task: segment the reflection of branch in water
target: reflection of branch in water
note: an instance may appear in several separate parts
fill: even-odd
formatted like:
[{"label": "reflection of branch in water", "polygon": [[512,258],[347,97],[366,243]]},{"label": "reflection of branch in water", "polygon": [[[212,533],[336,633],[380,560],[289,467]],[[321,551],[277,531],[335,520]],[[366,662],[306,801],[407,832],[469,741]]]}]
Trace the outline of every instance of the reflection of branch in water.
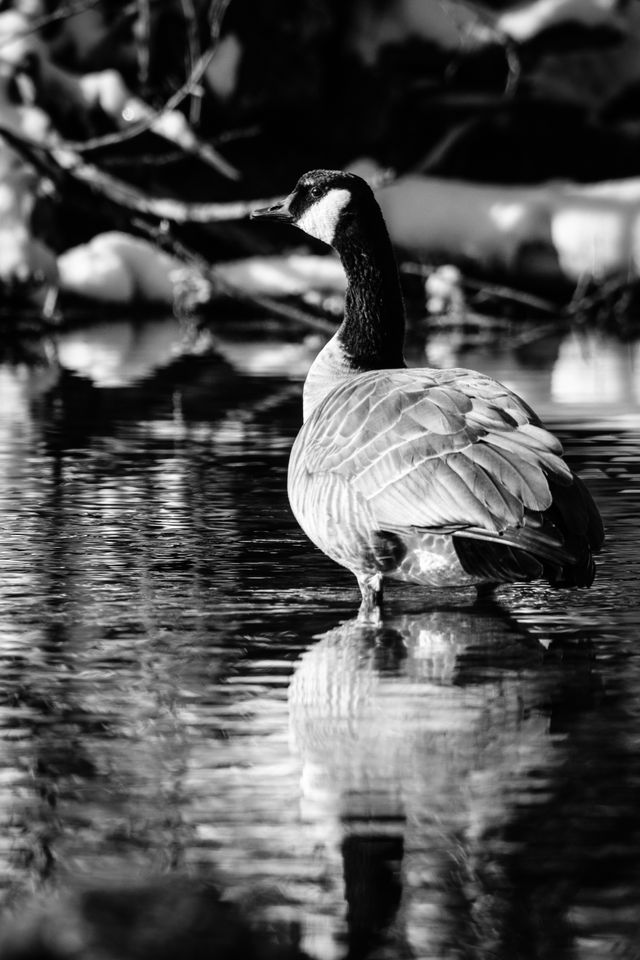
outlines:
[{"label": "reflection of branch in water", "polygon": [[[27,466],[39,495],[35,518],[21,503],[4,511],[7,528],[21,515],[19,549],[15,537],[6,537],[14,555],[12,588],[21,587],[21,599],[12,605],[13,627],[9,643],[0,647],[3,683],[0,693],[8,695],[1,740],[4,756],[0,812],[10,811],[9,836],[16,839],[9,856],[0,858],[0,886],[9,886],[12,893],[79,871],[86,876],[108,873],[109,863],[173,863],[183,849],[185,828],[180,815],[179,792],[185,764],[183,728],[172,707],[176,682],[173,653],[165,651],[157,624],[148,622],[159,604],[151,604],[144,592],[144,562],[139,525],[130,529],[125,517],[131,501],[119,496],[120,482],[132,491],[131,471],[111,461],[119,482],[114,484],[105,465],[87,451],[89,497],[62,450],[44,461],[32,456]],[[138,621],[128,616],[117,601],[118,571],[124,568],[130,551],[141,571]],[[154,490],[156,515],[167,501],[167,487]],[[11,464],[13,475],[24,477],[19,452]],[[26,782],[18,793],[14,782],[22,776]],[[157,471],[150,472],[159,488]]]},{"label": "reflection of branch in water", "polygon": [[[176,654],[176,635],[187,650],[198,642],[201,618],[206,618],[207,659],[198,665],[197,677],[217,669],[209,635],[219,613],[211,599],[223,579],[237,595],[236,555],[240,541],[234,518],[236,490],[246,487],[236,465],[201,453],[190,440],[150,436],[154,405],[148,400],[148,424],[106,423],[87,414],[86,404],[69,404],[80,421],[87,419],[93,435],[79,442],[30,406],[41,398],[35,388],[27,394],[24,372],[14,372],[13,405],[9,407],[8,372],[4,372],[4,414],[10,428],[3,439],[0,418],[0,494],[4,534],[0,556],[5,573],[0,595],[0,698],[3,702],[0,774],[0,817],[6,841],[0,850],[0,895],[59,879],[57,872],[91,874],[180,866],[192,830],[182,817],[187,802],[181,791],[188,758],[186,723],[177,702],[187,686],[184,650]],[[222,529],[229,541],[218,561],[210,530]],[[134,392],[122,400],[140,418]],[[202,401],[210,405],[215,392],[204,384]],[[223,416],[225,384],[217,384]],[[186,382],[195,389],[193,368]],[[216,367],[207,365],[215,385]]]},{"label": "reflection of branch in water", "polygon": [[[550,791],[562,756],[549,737],[550,707],[559,678],[555,662],[497,608],[435,609],[416,616],[403,616],[378,629],[349,622],[325,634],[301,659],[291,682],[289,698],[292,741],[302,761],[302,814],[321,838],[325,854],[332,862],[336,885],[342,872],[347,903],[347,937],[350,958],[370,956],[375,944],[388,946],[397,957],[450,955],[447,951],[482,950],[490,945],[489,928],[499,928],[508,912],[502,910],[515,893],[506,888],[499,904],[482,885],[502,882],[496,843],[522,804],[531,800],[529,780],[534,772],[541,791]],[[478,924],[477,911],[491,913]],[[579,675],[584,683],[589,674],[584,669]],[[377,886],[380,900],[371,899]]]}]

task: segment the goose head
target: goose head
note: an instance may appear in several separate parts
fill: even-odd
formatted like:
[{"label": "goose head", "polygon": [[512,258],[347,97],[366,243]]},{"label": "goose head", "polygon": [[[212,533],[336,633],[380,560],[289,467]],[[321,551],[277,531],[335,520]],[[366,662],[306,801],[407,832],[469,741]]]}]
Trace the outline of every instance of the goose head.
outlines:
[{"label": "goose head", "polygon": [[[347,279],[343,320],[335,336],[317,358],[309,375],[314,383],[318,380],[315,401],[325,392],[328,384],[335,383],[346,375],[374,369],[403,368],[404,309],[393,250],[380,208],[369,185],[357,175],[333,170],[313,170],[304,174],[286,198],[270,207],[252,212],[252,217],[284,222],[293,225],[334,248],[340,257]],[[311,402],[305,395],[305,410],[310,409]]]},{"label": "goose head", "polygon": [[309,235],[335,248],[339,248],[341,238],[346,237],[357,226],[365,227],[367,219],[376,214],[381,217],[377,203],[370,188],[363,179],[353,174],[332,170],[314,170],[306,173],[299,179],[292,192],[283,200],[270,207],[254,211],[250,217],[286,222],[298,227]]}]

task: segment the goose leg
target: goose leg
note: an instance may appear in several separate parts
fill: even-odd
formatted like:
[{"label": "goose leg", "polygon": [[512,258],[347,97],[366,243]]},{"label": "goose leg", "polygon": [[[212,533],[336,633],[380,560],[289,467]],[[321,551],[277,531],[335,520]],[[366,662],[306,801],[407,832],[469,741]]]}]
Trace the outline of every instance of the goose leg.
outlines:
[{"label": "goose leg", "polygon": [[362,596],[362,600],[358,614],[358,621],[371,624],[379,624],[382,620],[382,602],[383,598],[382,579],[382,573],[378,573],[371,575],[357,575],[358,582]]}]

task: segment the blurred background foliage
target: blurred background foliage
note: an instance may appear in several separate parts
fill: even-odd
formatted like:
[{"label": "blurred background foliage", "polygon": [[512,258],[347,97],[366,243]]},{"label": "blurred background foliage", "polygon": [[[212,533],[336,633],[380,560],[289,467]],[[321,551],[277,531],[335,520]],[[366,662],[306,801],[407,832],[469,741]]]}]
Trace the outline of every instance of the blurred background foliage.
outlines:
[{"label": "blurred background foliage", "polygon": [[[497,296],[512,311],[521,294],[544,294],[549,303],[524,299],[528,315],[601,308],[623,327],[631,313],[640,256],[640,6],[624,0],[529,0],[525,2],[448,0],[188,0],[13,0],[0,6],[0,281],[8,311],[63,318],[74,303],[160,303],[200,310],[219,298],[274,310],[271,299],[292,298],[306,316],[312,281],[291,292],[288,261],[279,261],[283,281],[248,293],[246,273],[227,274],[220,263],[278,254],[303,242],[300,235],[247,224],[250,207],[289,190],[304,169],[345,166],[366,176],[377,190],[395,245],[408,265],[408,291],[445,263],[462,272],[434,298],[427,289],[427,304],[450,307],[461,290],[465,305],[474,284],[502,283],[519,296]],[[481,300],[494,310],[497,299],[483,287]]]}]

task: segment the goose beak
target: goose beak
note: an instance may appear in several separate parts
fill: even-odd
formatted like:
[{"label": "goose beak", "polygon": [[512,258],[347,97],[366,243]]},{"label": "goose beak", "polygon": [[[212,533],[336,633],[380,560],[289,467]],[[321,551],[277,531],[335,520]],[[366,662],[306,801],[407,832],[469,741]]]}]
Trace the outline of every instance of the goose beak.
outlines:
[{"label": "goose beak", "polygon": [[250,219],[261,219],[290,222],[294,219],[289,207],[291,200],[290,196],[269,207],[258,209],[251,212]]}]

